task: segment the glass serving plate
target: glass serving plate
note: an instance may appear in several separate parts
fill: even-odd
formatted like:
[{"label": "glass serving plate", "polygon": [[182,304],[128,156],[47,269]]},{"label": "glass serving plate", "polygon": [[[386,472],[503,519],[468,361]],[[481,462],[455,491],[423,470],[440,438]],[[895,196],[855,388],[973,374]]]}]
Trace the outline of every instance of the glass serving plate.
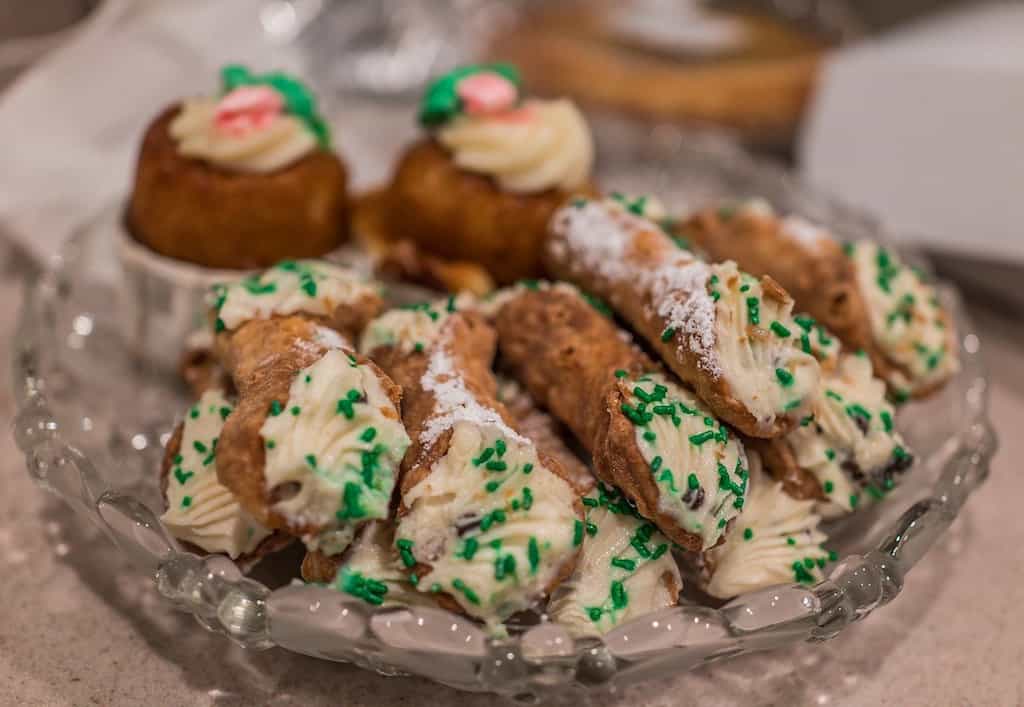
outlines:
[{"label": "glass serving plate", "polygon": [[[680,606],[648,614],[599,638],[576,639],[559,625],[542,621],[514,630],[509,638],[493,639],[468,618],[431,608],[380,609],[331,589],[276,579],[266,571],[246,578],[228,558],[184,553],[160,524],[157,475],[162,451],[178,414],[189,402],[173,371],[146,353],[154,315],[172,308],[167,290],[140,281],[116,255],[121,234],[117,208],[111,208],[69,242],[62,257],[28,285],[13,354],[14,389],[19,407],[13,429],[31,477],[115,543],[119,564],[109,570],[149,577],[167,606],[192,613],[202,626],[254,651],[275,646],[328,660],[347,661],[386,675],[415,674],[462,690],[495,692],[526,702],[626,685],[757,651],[827,640],[892,601],[903,588],[904,578],[952,522],[971,493],[986,478],[996,443],[987,415],[986,381],[977,339],[953,288],[941,283],[940,292],[959,326],[963,371],[937,397],[901,408],[898,423],[918,457],[914,471],[885,501],[827,529],[840,560],[826,568],[827,579],[816,586],[779,586],[744,595],[724,604],[708,605],[687,591]],[[754,162],[726,141],[689,135],[670,127],[638,132],[636,125],[608,120],[597,122],[597,137],[603,146],[600,182],[629,193],[655,193],[675,208],[725,196],[763,196],[784,212],[797,211],[847,237],[884,238],[872,221],[803,187],[784,170]],[[185,330],[161,335],[184,342]]]}]

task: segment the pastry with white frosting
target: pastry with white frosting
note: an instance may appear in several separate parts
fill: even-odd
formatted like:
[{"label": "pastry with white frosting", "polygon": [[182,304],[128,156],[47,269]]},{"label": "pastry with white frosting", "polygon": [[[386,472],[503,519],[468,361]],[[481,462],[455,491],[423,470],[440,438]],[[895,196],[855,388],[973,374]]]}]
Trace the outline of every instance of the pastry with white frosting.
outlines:
[{"label": "pastry with white frosting", "polygon": [[517,431],[511,415],[496,398],[496,383],[490,368],[495,349],[495,333],[478,314],[458,311],[447,316],[437,332],[420,351],[399,341],[375,348],[371,354],[404,390],[403,417],[412,441],[404,462],[394,543],[409,580],[419,591],[437,594],[440,602],[493,626],[544,599],[547,593],[571,572],[583,537],[582,507],[577,493],[558,462],[539,451],[534,443]]},{"label": "pastry with white frosting", "polygon": [[515,68],[504,64],[463,66],[432,81],[421,102],[420,122],[430,135],[410,147],[398,161],[383,208],[387,229],[395,238],[410,238],[423,251],[447,259],[472,261],[482,265],[499,284],[509,284],[523,277],[536,277],[541,273],[540,250],[550,215],[573,195],[593,193],[591,178],[594,155],[593,140],[587,122],[577,107],[568,99],[541,100],[523,95]]},{"label": "pastry with white frosting", "polygon": [[330,135],[311,91],[297,79],[282,73],[256,74],[241,66],[226,66],[221,73],[221,88],[217,95],[188,98],[167,108],[145,131],[125,220],[131,233],[141,243],[164,256],[212,268],[243,269],[266,267],[281,259],[318,257],[332,251],[348,237],[349,205],[346,167],[331,149]]},{"label": "pastry with white frosting", "polygon": [[796,215],[781,217],[762,199],[704,209],[675,227],[676,233],[693,241],[716,260],[731,259],[750,272],[770,275],[793,295],[797,307],[809,313],[830,331],[835,333],[849,351],[867,351],[877,375],[886,381],[894,400],[923,396],[939,388],[958,371],[958,347],[952,319],[923,273],[903,263],[897,254],[873,242],[865,240],[843,244],[824,229]]},{"label": "pastry with white frosting", "polygon": [[616,487],[662,532],[685,549],[698,552],[715,546],[745,504],[747,465],[745,451],[736,436],[690,391],[662,372],[648,357],[621,336],[614,323],[570,287],[521,288],[495,298],[502,303],[495,316],[502,361],[535,399],[565,425],[591,455],[594,474],[605,483]]},{"label": "pastry with white frosting", "polygon": [[679,247],[660,226],[633,213],[618,200],[576,199],[553,215],[544,261],[551,272],[602,298],[638,332],[678,376],[693,389],[716,416],[751,437],[772,438],[792,428],[805,415],[820,381],[820,367],[815,356],[792,344],[800,329],[792,317],[793,301],[785,290],[769,277],[756,278],[740,270],[733,261],[708,265],[690,251]]},{"label": "pastry with white frosting", "polygon": [[398,469],[409,442],[399,415],[400,390],[375,364],[360,356],[336,333],[299,316],[250,320],[232,335],[225,361],[241,397],[235,412],[228,420],[221,435],[217,464],[218,479],[233,492],[244,508],[263,523],[301,537],[308,549],[334,555],[347,548],[360,524],[388,517]]}]

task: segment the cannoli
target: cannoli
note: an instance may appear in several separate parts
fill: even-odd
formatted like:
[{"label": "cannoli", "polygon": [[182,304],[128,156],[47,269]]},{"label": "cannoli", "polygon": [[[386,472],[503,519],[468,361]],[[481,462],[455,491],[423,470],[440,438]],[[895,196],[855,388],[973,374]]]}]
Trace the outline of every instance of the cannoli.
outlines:
[{"label": "cannoli", "polygon": [[616,487],[667,536],[687,550],[700,551],[716,545],[730,521],[743,508],[746,483],[746,457],[742,446],[695,395],[659,371],[646,355],[623,338],[616,326],[575,292],[559,287],[526,289],[504,299],[495,319],[503,363],[532,396],[570,429],[591,455],[594,472],[599,479]]},{"label": "cannoli", "polygon": [[[842,354],[836,369],[825,374],[822,390],[817,396],[810,412],[795,429],[784,437],[773,440],[752,442],[763,458],[765,467],[778,480],[783,480],[786,492],[798,498],[819,498],[818,513],[827,518],[851,512],[865,501],[880,500],[913,464],[914,459],[894,425],[895,411],[887,400],[885,383],[873,376],[871,363],[865,354]],[[808,472],[816,483],[815,494],[794,486],[788,480]]]},{"label": "cannoli", "polygon": [[557,212],[550,223],[550,237],[545,250],[545,263],[551,272],[606,300],[639,333],[683,381],[691,385],[716,416],[752,437],[772,438],[792,428],[805,415],[821,375],[816,359],[792,344],[798,328],[792,317],[792,298],[770,277],[758,279],[743,272],[731,261],[710,265],[698,260],[692,252],[679,248],[660,227],[630,212],[617,201],[577,199]]},{"label": "cannoli", "polygon": [[301,536],[308,549],[334,554],[346,548],[359,524],[387,517],[398,468],[409,442],[398,413],[400,390],[375,364],[348,349],[337,333],[299,317],[249,321],[233,334],[224,361],[240,394],[239,404],[224,426],[218,451],[217,468],[219,480],[234,493],[243,507],[263,524]]},{"label": "cannoli", "polygon": [[406,340],[374,349],[371,353],[404,389],[403,417],[413,442],[403,463],[395,544],[409,580],[419,591],[435,593],[440,602],[493,625],[534,604],[571,573],[583,537],[582,504],[559,464],[536,449],[534,444],[515,430],[510,415],[496,397],[496,383],[490,368],[495,348],[494,332],[477,313],[451,312],[419,351]]},{"label": "cannoli", "polygon": [[190,548],[206,553],[224,553],[246,569],[264,556],[289,544],[292,539],[261,524],[241,507],[229,490],[218,481],[215,465],[219,440],[225,421],[233,412],[233,405],[220,390],[210,389],[189,409],[167,445],[161,471],[161,485],[165,506],[161,521],[171,534]]},{"label": "cannoli", "polygon": [[670,540],[639,514],[619,492],[600,485],[582,499],[586,508],[584,544],[573,576],[554,593],[547,612],[555,622],[565,625],[575,635],[598,635],[639,616],[677,604],[683,582],[670,548]]},{"label": "cannoli", "polygon": [[333,329],[354,340],[365,324],[381,310],[382,303],[377,287],[366,281],[351,270],[322,261],[301,260],[297,261],[283,261],[263,272],[232,283],[215,285],[212,291],[212,319],[215,333],[232,332],[246,322],[278,316],[301,315]]},{"label": "cannoli", "polygon": [[761,473],[756,453],[751,453],[751,487],[748,503],[734,530],[723,544],[705,553],[701,575],[703,589],[712,596],[724,599],[783,583],[815,584],[823,579],[823,570],[827,562],[836,560],[836,555],[822,547],[828,538],[818,527],[821,518],[814,511],[815,501],[794,499],[784,491],[782,484]]},{"label": "cannoli", "polygon": [[794,296],[797,307],[805,310],[841,339],[850,351],[863,350],[869,353],[876,373],[888,382],[894,397],[922,396],[942,386],[958,369],[957,349],[951,319],[922,274],[904,265],[895,254],[867,240],[842,245],[826,231],[797,216],[779,217],[764,200],[753,200],[739,204],[707,209],[678,224],[674,232],[698,244],[715,259],[734,259],[744,270],[773,277]]}]

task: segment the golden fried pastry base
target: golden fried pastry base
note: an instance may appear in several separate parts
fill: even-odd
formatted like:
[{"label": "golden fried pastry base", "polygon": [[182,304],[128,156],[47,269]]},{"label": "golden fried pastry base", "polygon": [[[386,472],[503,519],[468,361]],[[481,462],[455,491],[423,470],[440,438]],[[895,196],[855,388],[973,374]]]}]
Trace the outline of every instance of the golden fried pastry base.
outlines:
[{"label": "golden fried pastry base", "polygon": [[161,113],[147,129],[141,146],[131,198],[126,213],[126,226],[136,239],[162,255],[213,268],[246,269],[267,267],[282,259],[319,257],[333,250],[348,237],[349,211],[346,168],[334,153],[318,149],[288,166],[266,174],[235,173],[179,154],[176,142],[169,133],[169,125],[181,108],[177,103]]},{"label": "golden fried pastry base", "polygon": [[[547,291],[525,291],[500,308],[495,321],[503,361],[534,398],[567,426],[592,455],[594,473],[601,480],[620,489],[637,507],[640,514],[654,522],[664,534],[686,550],[701,551],[702,538],[681,528],[675,520],[659,510],[660,490],[637,444],[635,427],[620,410],[630,393],[626,380],[658,369],[641,351],[619,337],[615,324],[573,293]],[[620,369],[628,372],[627,379],[616,378],[615,371]]]},{"label": "golden fried pastry base", "polygon": [[388,193],[387,232],[413,241],[425,252],[451,260],[467,260],[483,265],[499,284],[510,284],[520,279],[538,277],[541,272],[541,251],[551,215],[575,193],[590,195],[597,191],[590,184],[574,193],[554,189],[534,194],[517,194],[502,190],[491,178],[466,171],[457,166],[444,148],[431,139],[423,139],[410,147],[398,162]]},{"label": "golden fried pastry base", "polygon": [[[233,493],[241,505],[266,527],[286,529],[295,535],[314,534],[324,529],[313,524],[292,522],[272,509],[278,489],[267,489],[264,471],[266,461],[265,442],[260,433],[274,400],[283,407],[287,405],[291,385],[297,373],[320,359],[329,349],[317,336],[315,325],[301,316],[264,320],[252,320],[239,327],[233,334],[223,360],[239,392],[239,401],[233,413],[228,417],[218,443],[217,458],[218,480]],[[377,373],[388,396],[397,409],[400,404],[401,392],[372,362],[360,359]]]}]

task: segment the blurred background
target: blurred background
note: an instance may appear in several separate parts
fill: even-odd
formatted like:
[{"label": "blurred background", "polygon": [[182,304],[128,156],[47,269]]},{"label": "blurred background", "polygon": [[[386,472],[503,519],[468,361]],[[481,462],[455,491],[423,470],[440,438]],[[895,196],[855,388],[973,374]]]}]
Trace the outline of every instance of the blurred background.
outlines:
[{"label": "blurred background", "polygon": [[50,257],[70,231],[126,192],[139,135],[150,116],[175,97],[210,90],[218,67],[229,60],[298,72],[319,90],[348,160],[354,165],[356,186],[369,187],[385,178],[396,150],[416,132],[410,113],[427,78],[460,62],[487,57],[518,62],[532,91],[575,97],[594,119],[604,165],[646,158],[688,159],[671,146],[700,144],[702,158],[775,162],[811,185],[871,214],[896,239],[924,246],[943,273],[955,277],[971,291],[1015,307],[1023,301],[1012,285],[1024,261],[1024,242],[1013,214],[1024,177],[1024,138],[1019,117],[1024,106],[1024,4],[945,0],[636,0],[629,2],[424,0],[39,0],[0,4],[0,234],[35,261]]}]

